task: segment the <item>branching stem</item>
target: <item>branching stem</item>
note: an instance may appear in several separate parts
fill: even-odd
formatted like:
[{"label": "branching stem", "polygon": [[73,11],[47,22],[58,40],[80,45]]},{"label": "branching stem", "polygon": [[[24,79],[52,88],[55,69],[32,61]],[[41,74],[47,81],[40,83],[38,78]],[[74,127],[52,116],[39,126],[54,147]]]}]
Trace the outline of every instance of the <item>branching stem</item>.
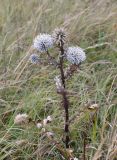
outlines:
[{"label": "branching stem", "polygon": [[50,55],[48,49],[46,52],[48,56],[49,62],[52,64],[56,66],[58,66],[58,64],[56,60],[54,59],[55,58]]}]

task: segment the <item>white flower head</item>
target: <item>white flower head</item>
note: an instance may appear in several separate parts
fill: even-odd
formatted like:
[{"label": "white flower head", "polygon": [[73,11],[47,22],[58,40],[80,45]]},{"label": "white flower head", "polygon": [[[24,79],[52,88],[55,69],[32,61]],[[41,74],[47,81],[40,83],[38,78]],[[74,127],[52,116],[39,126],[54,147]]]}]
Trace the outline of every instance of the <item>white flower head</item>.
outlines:
[{"label": "white flower head", "polygon": [[52,122],[52,120],[51,116],[48,116],[47,119],[48,122]]},{"label": "white flower head", "polygon": [[20,114],[16,115],[16,116],[14,120],[14,123],[17,124],[23,124],[28,122],[29,121],[28,116],[27,114]]},{"label": "white flower head", "polygon": [[36,64],[40,63],[39,62],[39,56],[36,54],[32,54],[29,59],[31,62],[31,63]]},{"label": "white flower head", "polygon": [[42,129],[42,124],[40,123],[35,124],[38,126],[36,127],[40,129],[41,127]]},{"label": "white flower head", "polygon": [[48,34],[46,34],[42,33],[44,34],[39,34],[34,40],[34,45],[33,43],[34,48],[41,52],[44,52],[48,50],[48,49],[53,47],[53,42],[54,44],[52,36]]},{"label": "white flower head", "polygon": [[84,52],[82,48],[78,47],[69,47],[66,52],[66,57],[67,59],[70,63],[78,65],[79,64],[85,60],[86,58],[85,52]]}]

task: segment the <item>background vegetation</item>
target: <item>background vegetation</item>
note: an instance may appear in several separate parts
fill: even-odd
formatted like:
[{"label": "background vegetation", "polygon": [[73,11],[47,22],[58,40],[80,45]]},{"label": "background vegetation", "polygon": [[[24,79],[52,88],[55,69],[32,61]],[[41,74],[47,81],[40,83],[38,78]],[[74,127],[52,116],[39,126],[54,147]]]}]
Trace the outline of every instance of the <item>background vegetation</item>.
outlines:
[{"label": "background vegetation", "polygon": [[[0,160],[31,160],[35,159],[44,160],[57,160],[64,159],[58,149],[47,139],[43,139],[40,130],[33,125],[21,127],[14,125],[14,117],[19,113],[26,113],[33,119],[42,119],[50,114],[53,118],[53,122],[48,129],[54,131],[56,139],[61,140],[63,131],[63,111],[60,105],[60,98],[56,93],[55,85],[53,79],[58,74],[56,70],[47,66],[43,67],[39,65],[38,67],[27,62],[27,55],[33,52],[29,51],[34,37],[41,32],[51,33],[56,27],[65,27],[69,34],[69,39],[73,45],[78,45],[83,48],[86,49],[87,59],[81,66],[81,71],[77,72],[68,82],[68,90],[73,93],[69,95],[71,104],[70,109],[70,116],[73,120],[70,126],[71,134],[71,146],[74,151],[74,155],[81,160],[83,159],[83,133],[85,132],[87,136],[86,155],[87,159],[92,160],[115,160],[117,151],[116,147],[117,143],[116,138],[117,111],[117,0],[27,0],[0,0],[0,66]],[[95,103],[99,106],[98,111],[86,110],[86,104]],[[92,122],[90,117],[94,114],[95,111],[96,113]],[[65,145],[61,141],[61,146]]]}]

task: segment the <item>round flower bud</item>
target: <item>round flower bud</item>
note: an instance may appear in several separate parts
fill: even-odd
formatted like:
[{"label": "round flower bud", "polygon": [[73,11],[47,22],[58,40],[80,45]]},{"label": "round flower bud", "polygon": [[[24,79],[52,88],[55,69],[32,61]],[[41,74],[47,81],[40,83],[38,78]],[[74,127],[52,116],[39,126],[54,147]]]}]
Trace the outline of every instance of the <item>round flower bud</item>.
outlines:
[{"label": "round flower bud", "polygon": [[39,62],[39,56],[36,54],[32,54],[29,59],[30,60],[32,64],[38,64]]},{"label": "round flower bud", "polygon": [[48,49],[53,47],[53,39],[51,35],[47,34],[39,34],[34,40],[34,45],[33,43],[34,48],[41,52],[46,52]]},{"label": "round flower bud", "polygon": [[61,45],[61,42],[64,44],[66,40],[66,33],[64,29],[62,28],[56,28],[53,32],[52,36],[54,40],[54,43],[58,45]]},{"label": "round flower bud", "polygon": [[85,52],[84,52],[82,48],[78,47],[69,47],[66,52],[66,57],[69,62],[73,64],[77,65],[84,61],[86,58]]}]

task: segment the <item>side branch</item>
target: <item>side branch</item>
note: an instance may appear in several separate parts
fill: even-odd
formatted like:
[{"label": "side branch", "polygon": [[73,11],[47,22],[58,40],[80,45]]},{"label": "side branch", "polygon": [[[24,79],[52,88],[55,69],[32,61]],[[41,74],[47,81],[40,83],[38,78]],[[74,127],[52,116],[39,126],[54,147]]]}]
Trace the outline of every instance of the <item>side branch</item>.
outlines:
[{"label": "side branch", "polygon": [[56,58],[52,57],[49,53],[49,51],[46,51],[46,52],[48,56],[49,63],[55,66],[59,66],[59,65],[55,59]]}]

